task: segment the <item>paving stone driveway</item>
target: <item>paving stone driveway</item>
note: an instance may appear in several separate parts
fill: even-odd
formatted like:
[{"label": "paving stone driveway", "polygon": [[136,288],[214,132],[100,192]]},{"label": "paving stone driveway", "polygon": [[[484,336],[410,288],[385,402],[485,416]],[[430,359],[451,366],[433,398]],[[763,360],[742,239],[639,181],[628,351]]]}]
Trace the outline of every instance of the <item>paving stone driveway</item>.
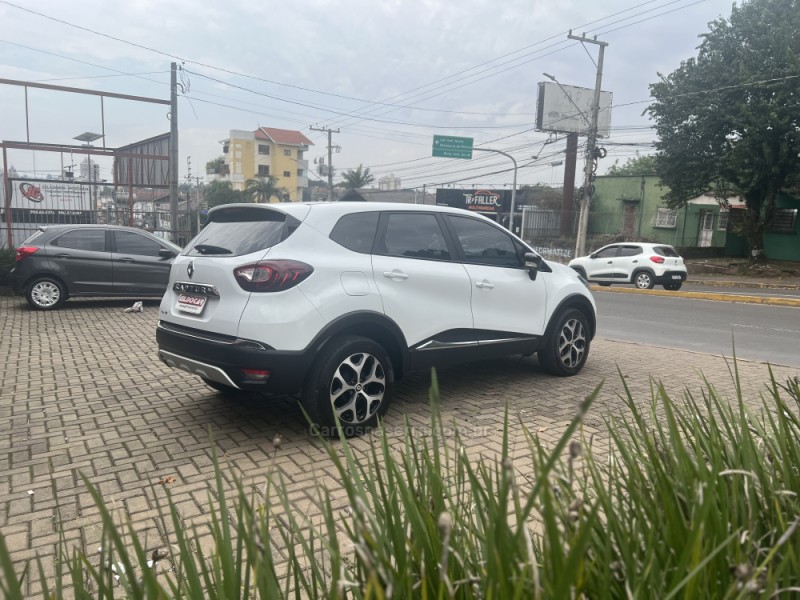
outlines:
[{"label": "paving stone driveway", "polygon": [[[203,523],[207,510],[207,490],[212,472],[209,430],[225,460],[249,482],[259,482],[272,462],[284,475],[297,511],[312,516],[319,513],[316,484],[321,480],[336,488],[335,470],[303,426],[303,418],[293,399],[266,400],[260,397],[226,398],[213,392],[195,377],[165,367],[156,358],[155,330],[158,303],[145,303],[144,313],[123,313],[131,301],[69,301],[61,311],[51,313],[31,312],[20,298],[0,297],[0,528],[17,562],[39,555],[51,558],[58,539],[52,485],[56,487],[67,541],[88,550],[96,546],[101,529],[96,510],[78,475],[85,473],[115,507],[124,508],[135,525],[147,530],[157,513],[154,500],[168,488],[185,518]],[[582,400],[603,378],[606,385],[584,424],[600,449],[608,446],[602,418],[623,408],[618,367],[637,398],[646,403],[650,397],[650,372],[678,397],[684,389],[701,390],[701,370],[718,389],[731,395],[732,383],[725,361],[721,357],[596,339],[587,367],[577,378],[555,378],[541,373],[535,358],[488,362],[444,370],[439,374],[443,414],[448,421],[454,419],[471,452],[491,456],[499,450],[503,409],[507,402],[513,419],[513,441],[522,448],[521,421],[547,443],[554,443]],[[391,435],[402,441],[403,414],[422,432],[429,421],[428,374],[415,374],[397,384],[396,399],[385,420]],[[741,361],[739,367],[748,398],[757,399],[768,377],[766,365]],[[797,369],[777,367],[779,381],[798,374]],[[285,439],[277,453],[273,451],[272,440],[278,433]],[[353,444],[362,451],[367,442],[361,439]],[[165,477],[176,478],[171,484],[159,484]],[[151,539],[151,547],[162,545],[158,539]],[[38,589],[34,582],[28,592],[34,595]]]}]

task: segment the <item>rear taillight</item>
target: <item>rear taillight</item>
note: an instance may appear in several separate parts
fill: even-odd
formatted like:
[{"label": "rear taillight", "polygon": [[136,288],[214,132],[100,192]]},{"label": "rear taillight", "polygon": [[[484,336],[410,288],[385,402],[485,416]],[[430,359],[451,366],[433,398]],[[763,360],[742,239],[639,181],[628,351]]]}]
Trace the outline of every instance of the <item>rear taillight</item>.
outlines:
[{"label": "rear taillight", "polygon": [[313,268],[309,265],[299,261],[287,260],[268,260],[239,267],[234,270],[234,276],[242,289],[252,292],[275,292],[289,289],[303,281],[313,273]]},{"label": "rear taillight", "polygon": [[28,246],[21,246],[16,249],[15,260],[19,262],[38,251],[39,249],[38,247]]},{"label": "rear taillight", "polygon": [[664,258],[660,256],[649,256],[650,260],[655,263],[660,264],[661,264],[665,262]]}]

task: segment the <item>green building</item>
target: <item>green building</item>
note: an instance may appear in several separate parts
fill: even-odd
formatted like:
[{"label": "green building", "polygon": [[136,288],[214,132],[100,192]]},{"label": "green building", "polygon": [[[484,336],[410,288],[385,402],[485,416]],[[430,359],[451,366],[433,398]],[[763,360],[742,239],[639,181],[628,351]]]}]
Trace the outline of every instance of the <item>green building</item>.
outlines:
[{"label": "green building", "polygon": [[[731,256],[746,256],[749,250],[743,237],[729,231],[729,223],[734,223],[743,215],[744,204],[736,198],[728,198],[729,208],[720,206],[713,195],[704,195],[689,201],[683,208],[669,209],[663,199],[665,191],[656,176],[603,176],[597,178],[588,223],[589,248],[595,249],[613,239],[639,240],[664,243],[681,248],[709,248],[708,253]],[[771,259],[786,260],[800,260],[800,235],[797,218],[800,200],[783,194],[776,202],[776,211],[771,228],[764,237],[766,255]]]}]

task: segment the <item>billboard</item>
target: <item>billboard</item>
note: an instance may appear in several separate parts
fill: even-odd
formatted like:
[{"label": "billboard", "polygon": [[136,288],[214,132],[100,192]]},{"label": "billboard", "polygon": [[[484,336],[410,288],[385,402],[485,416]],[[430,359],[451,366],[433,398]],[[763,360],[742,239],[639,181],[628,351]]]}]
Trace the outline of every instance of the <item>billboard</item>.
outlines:
[{"label": "billboard", "polygon": [[158,136],[120,147],[117,151],[124,154],[141,155],[137,157],[123,156],[116,156],[114,160],[114,180],[116,185],[123,186],[165,187],[169,187],[169,163],[168,159],[170,134],[166,133]]},{"label": "billboard", "polygon": [[436,189],[436,204],[446,206],[468,210],[484,214],[491,217],[510,211],[511,195],[511,190],[471,189]]},{"label": "billboard", "polygon": [[[539,82],[538,87],[536,130],[546,132],[571,133],[586,134],[590,126],[594,93],[593,89],[558,84],[554,82]],[[610,128],[612,97],[612,92],[601,92],[600,97],[598,119],[598,137],[608,137]]]},{"label": "billboard", "polygon": [[90,222],[95,208],[90,189],[98,184],[78,183],[69,183],[51,180],[17,178],[9,180],[11,191],[9,207],[12,223],[46,224]]}]

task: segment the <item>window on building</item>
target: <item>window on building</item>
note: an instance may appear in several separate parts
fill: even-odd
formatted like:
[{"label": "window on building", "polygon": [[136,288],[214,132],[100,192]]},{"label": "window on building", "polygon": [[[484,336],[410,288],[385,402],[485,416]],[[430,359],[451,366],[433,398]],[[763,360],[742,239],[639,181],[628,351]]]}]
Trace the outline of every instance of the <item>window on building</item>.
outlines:
[{"label": "window on building", "polygon": [[268,177],[270,173],[269,172],[269,166],[267,165],[258,165],[258,175],[264,177]]},{"label": "window on building", "polygon": [[291,157],[292,151],[291,153],[291,149],[284,149],[283,152],[284,156]]},{"label": "window on building", "polygon": [[289,171],[284,171],[282,176],[288,178],[291,177],[291,172]]},{"label": "window on building", "polygon": [[772,233],[795,233],[798,213],[798,209],[792,209],[784,208],[782,209],[775,209],[774,211],[772,220],[767,230]]},{"label": "window on building", "polygon": [[717,229],[720,230],[727,230],[729,219],[729,214],[730,214],[728,210],[721,210],[719,216],[718,224]]},{"label": "window on building", "polygon": [[270,147],[267,145],[259,144],[258,147],[258,154],[261,155],[269,155],[270,153]]},{"label": "window on building", "polygon": [[660,228],[675,228],[677,224],[677,210],[666,208],[657,208],[655,227]]},{"label": "window on building", "polygon": [[224,154],[228,154],[229,152],[229,146],[230,145],[227,144],[223,145],[223,152]]}]

